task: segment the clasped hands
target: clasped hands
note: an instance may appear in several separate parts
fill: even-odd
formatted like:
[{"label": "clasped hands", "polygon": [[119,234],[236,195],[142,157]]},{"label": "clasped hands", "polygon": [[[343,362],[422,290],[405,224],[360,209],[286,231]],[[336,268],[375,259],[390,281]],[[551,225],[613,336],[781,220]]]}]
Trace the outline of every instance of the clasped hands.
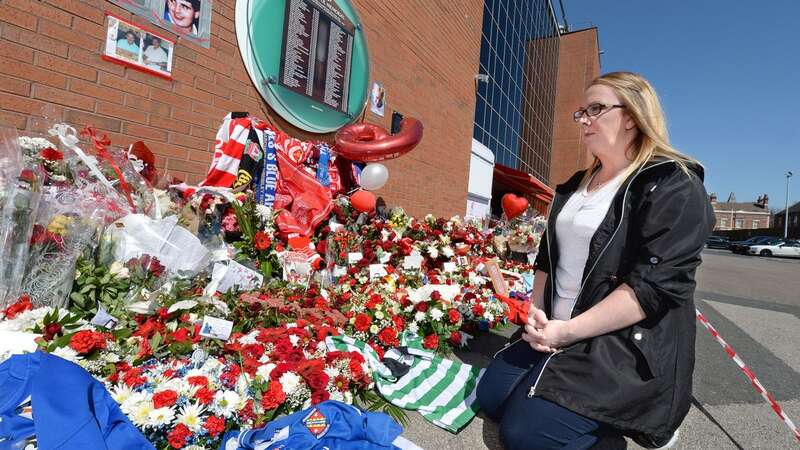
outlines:
[{"label": "clasped hands", "polygon": [[536,308],[531,302],[529,311],[527,323],[524,328],[522,339],[529,343],[534,350],[546,353],[552,353],[574,342],[575,340],[570,322],[561,320],[549,320],[543,310]]}]

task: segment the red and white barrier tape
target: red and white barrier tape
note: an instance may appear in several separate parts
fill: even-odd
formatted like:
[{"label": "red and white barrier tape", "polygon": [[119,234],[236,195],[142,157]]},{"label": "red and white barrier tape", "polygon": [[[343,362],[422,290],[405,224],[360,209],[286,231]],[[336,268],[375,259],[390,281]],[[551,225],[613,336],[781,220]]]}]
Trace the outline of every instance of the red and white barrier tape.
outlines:
[{"label": "red and white barrier tape", "polygon": [[719,334],[700,311],[696,308],[696,316],[698,321],[704,326],[723,348],[728,355],[737,365],[764,399],[787,426],[794,435],[797,440],[800,441],[800,431],[782,409],[773,397],[766,390],[750,369],[745,364],[732,348]]}]

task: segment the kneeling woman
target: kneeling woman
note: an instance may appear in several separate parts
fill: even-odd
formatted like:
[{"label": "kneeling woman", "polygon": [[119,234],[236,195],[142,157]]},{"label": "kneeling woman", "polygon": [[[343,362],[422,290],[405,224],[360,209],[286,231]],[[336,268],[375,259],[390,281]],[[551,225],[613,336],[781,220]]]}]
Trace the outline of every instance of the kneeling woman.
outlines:
[{"label": "kneeling woman", "polygon": [[694,276],[706,238],[711,234],[715,219],[703,183],[703,170],[699,163],[670,147],[664,116],[656,93],[645,79],[634,73],[616,72],[598,77],[585,92],[584,105],[573,116],[582,127],[585,145],[594,157],[592,168],[577,173],[557,188],[550,210],[547,230],[540,244],[534,290],[528,322],[521,337],[497,353],[478,386],[478,399],[482,408],[500,423],[500,435],[507,449],[591,448],[603,433],[626,434],[645,447],[654,448],[669,443],[689,410],[694,362],[695,325]]}]

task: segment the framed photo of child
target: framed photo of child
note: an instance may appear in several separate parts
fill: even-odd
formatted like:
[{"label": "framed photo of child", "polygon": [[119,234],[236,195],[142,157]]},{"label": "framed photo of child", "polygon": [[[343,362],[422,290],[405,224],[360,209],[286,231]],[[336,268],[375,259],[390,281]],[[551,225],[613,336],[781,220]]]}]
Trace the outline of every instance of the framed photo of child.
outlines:
[{"label": "framed photo of child", "polygon": [[145,71],[164,78],[171,79],[172,75],[173,52],[175,42],[161,35],[124,20],[111,14],[107,13],[107,32],[105,49],[103,59],[129,66],[135,69]]},{"label": "framed photo of child", "polygon": [[113,3],[176,35],[180,38],[189,40],[198,45],[208,48],[210,43],[212,8],[212,0],[109,0]]}]

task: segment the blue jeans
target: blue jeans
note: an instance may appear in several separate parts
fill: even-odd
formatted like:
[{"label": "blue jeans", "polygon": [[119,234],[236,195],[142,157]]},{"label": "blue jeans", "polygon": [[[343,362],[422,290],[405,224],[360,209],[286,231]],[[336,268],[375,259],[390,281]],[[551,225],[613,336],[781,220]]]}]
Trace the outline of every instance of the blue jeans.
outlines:
[{"label": "blue jeans", "polygon": [[538,397],[528,398],[529,389],[535,382],[543,367],[548,355],[533,350],[527,342],[520,340],[497,355],[485,372],[477,388],[477,398],[481,408],[492,418],[500,423],[500,437],[507,450],[538,449],[588,449],[597,443],[600,434],[608,431],[608,427],[592,419],[583,416],[542,398]]}]

